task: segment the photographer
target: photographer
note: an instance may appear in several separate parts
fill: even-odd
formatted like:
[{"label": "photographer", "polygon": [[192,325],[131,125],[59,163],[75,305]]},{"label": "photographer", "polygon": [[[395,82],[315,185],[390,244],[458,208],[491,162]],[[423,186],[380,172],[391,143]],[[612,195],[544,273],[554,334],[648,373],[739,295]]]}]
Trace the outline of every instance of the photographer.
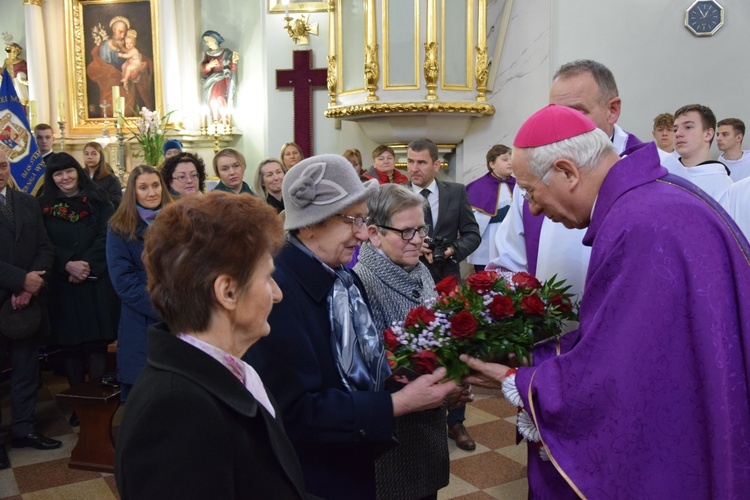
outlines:
[{"label": "photographer", "polygon": [[[410,176],[412,190],[426,198],[429,204],[425,209],[425,223],[431,227],[429,241],[423,241],[420,260],[425,263],[436,283],[448,276],[454,276],[460,280],[460,262],[467,258],[480,245],[481,237],[464,185],[435,179],[436,174],[440,168],[437,146],[430,139],[416,139],[409,144],[407,154],[407,169]],[[475,450],[475,444],[463,425],[465,408],[461,407],[448,412],[448,436],[455,441],[458,447],[465,450]]]}]

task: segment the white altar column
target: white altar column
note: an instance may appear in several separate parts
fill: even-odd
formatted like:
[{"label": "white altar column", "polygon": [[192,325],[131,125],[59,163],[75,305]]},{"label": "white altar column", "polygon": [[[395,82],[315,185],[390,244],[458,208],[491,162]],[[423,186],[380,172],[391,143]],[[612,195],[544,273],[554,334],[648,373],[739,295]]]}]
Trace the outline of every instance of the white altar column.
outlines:
[{"label": "white altar column", "polygon": [[25,48],[28,72],[29,92],[29,100],[36,100],[37,116],[44,117],[50,116],[50,110],[47,61],[44,25],[42,11],[42,0],[24,0],[25,34],[26,44]]}]

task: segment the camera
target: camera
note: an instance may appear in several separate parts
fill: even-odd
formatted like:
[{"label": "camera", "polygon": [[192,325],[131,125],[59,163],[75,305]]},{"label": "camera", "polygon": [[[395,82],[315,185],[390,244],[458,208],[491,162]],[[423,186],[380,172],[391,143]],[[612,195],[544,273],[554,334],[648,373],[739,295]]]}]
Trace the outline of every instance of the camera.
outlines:
[{"label": "camera", "polygon": [[448,241],[444,238],[440,236],[435,236],[427,239],[428,248],[432,251],[433,258],[433,262],[442,261],[446,260],[445,252],[450,245]]}]

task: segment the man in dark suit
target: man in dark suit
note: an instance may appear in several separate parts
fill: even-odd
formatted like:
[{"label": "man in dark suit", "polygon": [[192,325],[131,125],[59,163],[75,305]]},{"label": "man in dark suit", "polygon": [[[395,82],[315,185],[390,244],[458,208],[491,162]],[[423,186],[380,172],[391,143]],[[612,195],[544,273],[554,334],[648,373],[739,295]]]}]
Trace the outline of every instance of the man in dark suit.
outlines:
[{"label": "man in dark suit", "polygon": [[[9,300],[13,309],[24,309],[34,300],[39,300],[42,312],[42,320],[38,331],[30,337],[22,340],[9,340],[0,330],[0,360],[9,349],[12,367],[11,384],[11,406],[12,422],[10,428],[12,448],[33,447],[39,449],[52,449],[62,446],[60,441],[47,438],[34,430],[34,414],[36,402],[36,392],[39,381],[39,367],[38,348],[40,340],[48,326],[46,315],[46,306],[39,294],[44,285],[43,275],[53,267],[54,250],[44,227],[39,206],[33,197],[9,188],[10,164],[6,153],[0,150],[0,243],[0,307]],[[0,470],[9,467],[10,463],[5,448],[7,433],[0,433]]]},{"label": "man in dark suit", "polygon": [[[467,258],[481,243],[481,235],[463,184],[443,181],[434,178],[440,167],[437,145],[429,139],[416,139],[409,144],[407,152],[407,167],[413,191],[427,198],[428,205],[425,209],[425,220],[432,228],[430,232],[431,243],[423,242],[421,259],[428,267],[436,283],[449,275],[460,279],[460,262]],[[457,446],[466,450],[475,450],[475,444],[463,424],[465,417],[465,406],[449,410],[447,420],[449,437],[456,441]]]}]

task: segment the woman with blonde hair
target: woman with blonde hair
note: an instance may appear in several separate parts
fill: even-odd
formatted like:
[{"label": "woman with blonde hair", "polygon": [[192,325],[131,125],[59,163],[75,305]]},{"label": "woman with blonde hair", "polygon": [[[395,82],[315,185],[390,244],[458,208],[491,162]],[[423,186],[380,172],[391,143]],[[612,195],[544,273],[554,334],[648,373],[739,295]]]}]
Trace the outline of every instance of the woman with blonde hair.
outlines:
[{"label": "woman with blonde hair", "polygon": [[102,146],[98,143],[93,141],[88,143],[84,146],[83,155],[85,171],[97,186],[104,190],[109,195],[115,209],[119,206],[122,198],[122,186],[110,165],[107,163]]},{"label": "woman with blonde hair", "polygon": [[153,308],[146,290],[146,273],[141,257],[144,247],[144,237],[149,227],[161,209],[173,201],[166,185],[156,169],[147,165],[142,165],[135,168],[130,174],[124,198],[120,206],[111,219],[106,244],[107,264],[115,291],[122,301],[118,340],[117,361],[117,375],[121,390],[121,400],[125,401],[130,389],[146,363],[146,337],[148,327],[160,319]]},{"label": "woman with blonde hair", "polygon": [[282,194],[282,183],[287,170],[279,160],[274,158],[268,158],[261,161],[256,171],[254,187],[257,193],[265,195],[265,201],[280,213],[284,210],[284,202]]},{"label": "woman with blonde hair", "polygon": [[283,145],[281,149],[280,156],[282,163],[287,170],[291,169],[292,167],[305,158],[299,145],[294,142],[288,142]]},{"label": "woman with blonde hair", "polygon": [[220,183],[213,189],[220,191],[229,192],[237,194],[244,193],[255,195],[247,183],[243,181],[246,168],[246,163],[244,155],[239,151],[231,147],[227,147],[218,152],[213,159],[213,167],[215,175],[220,178]]}]

